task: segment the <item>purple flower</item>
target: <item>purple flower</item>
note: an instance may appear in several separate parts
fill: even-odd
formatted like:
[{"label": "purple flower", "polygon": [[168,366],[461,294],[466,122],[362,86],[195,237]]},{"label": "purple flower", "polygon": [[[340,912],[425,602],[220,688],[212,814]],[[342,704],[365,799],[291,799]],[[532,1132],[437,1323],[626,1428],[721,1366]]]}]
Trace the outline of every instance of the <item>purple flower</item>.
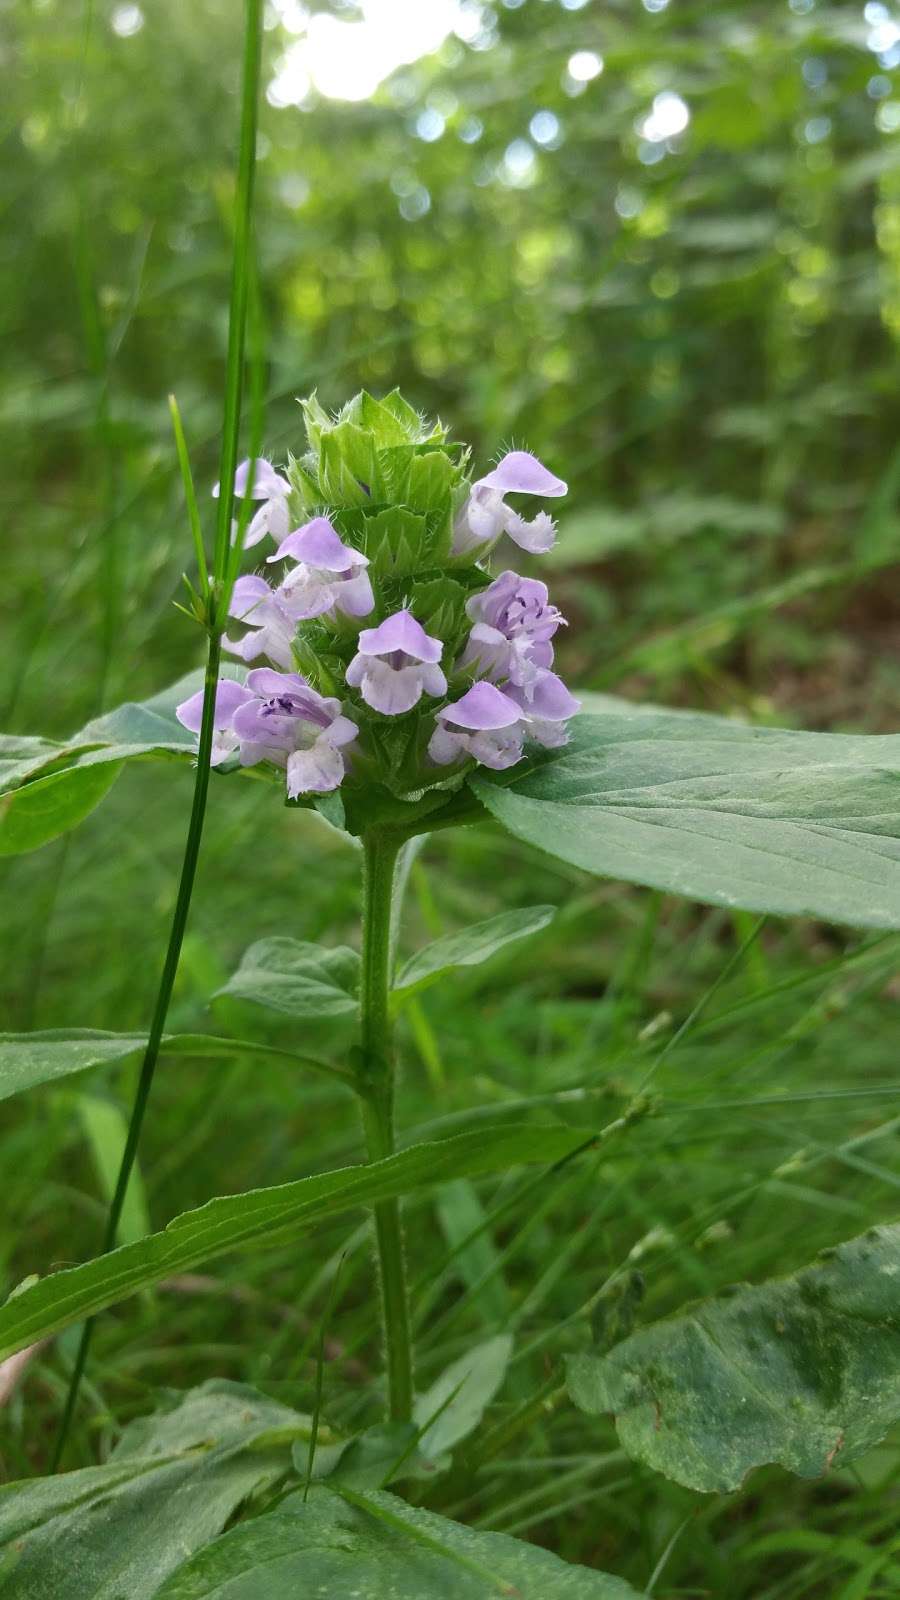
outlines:
[{"label": "purple flower", "polygon": [[[211,753],[211,765],[215,766],[225,761],[238,750],[240,740],[233,727],[233,718],[238,708],[253,697],[253,693],[236,681],[229,679],[220,679],[217,684],[214,715],[214,730]],[[190,731],[199,735],[201,727],[204,693],[202,689],[187,700],[176,707],[176,718]]]},{"label": "purple flower", "polygon": [[481,681],[472,686],[458,701],[441,709],[436,715],[436,727],[428,747],[429,756],[436,764],[445,765],[467,756],[493,769],[502,770],[515,764],[522,756],[525,730],[521,708],[513,699],[489,682]]},{"label": "purple flower", "polygon": [[[288,481],[276,471],[270,462],[262,458],[256,458],[251,499],[264,502],[248,524],[243,545],[247,549],[258,543],[268,534],[275,540],[283,540],[289,532],[290,522],[287,500],[291,487]],[[241,499],[246,495],[251,464],[248,458],[238,465],[235,475],[233,494]],[[212,492],[214,497],[218,498],[221,486],[217,481]]]},{"label": "purple flower", "polygon": [[343,544],[328,518],[320,515],[283,539],[275,555],[267,558],[270,563],[291,556],[299,563],[284,576],[281,587],[292,616],[298,620],[312,618],[337,609],[349,616],[360,617],[367,615],[374,607],[374,596],[367,572],[368,560],[366,556]]},{"label": "purple flower", "polygon": [[428,635],[407,609],[401,609],[375,628],[362,630],[359,636],[358,651],[346,670],[346,682],[361,689],[363,699],[374,709],[388,715],[397,715],[413,709],[424,692],[437,697],[447,690],[446,678],[439,665],[443,647],[441,641]]},{"label": "purple flower", "polygon": [[[220,680],[216,700],[216,724],[218,745],[214,745],[214,765],[238,750],[241,764],[247,766],[266,760],[286,769],[287,794],[294,799],[301,794],[330,792],[339,786],[346,772],[342,748],[355,740],[358,726],[342,714],[339,700],[318,695],[301,675],[264,668],[249,672],[245,687],[228,680]],[[203,698],[202,690],[176,709],[176,717],[190,730],[199,732]]]},{"label": "purple flower", "polygon": [[469,756],[487,767],[501,770],[513,765],[522,757],[524,740],[528,738],[547,748],[557,747],[568,741],[567,721],[581,706],[554,672],[541,670],[529,686],[508,685],[502,690],[489,681],[479,680],[456,702],[441,709],[436,715],[436,726],[428,747],[429,756],[436,764],[445,765]]},{"label": "purple flower", "polygon": [[522,548],[534,554],[544,553],[551,548],[555,537],[555,526],[549,515],[542,511],[530,522],[505,505],[504,495],[513,492],[557,498],[567,493],[567,484],[549,472],[532,454],[522,451],[513,451],[504,456],[495,469],[473,484],[469,498],[459,515],[454,532],[454,554],[464,554],[480,546],[494,543],[504,531]]},{"label": "purple flower", "polygon": [[296,621],[292,614],[286,597],[281,590],[273,590],[259,575],[244,575],[235,581],[229,606],[229,615],[247,624],[250,630],[241,640],[223,639],[224,649],[248,662],[266,657],[288,671],[294,667],[292,643],[296,630]]},{"label": "purple flower", "polygon": [[567,720],[579,710],[581,702],[574,697],[556,674],[548,670],[540,670],[529,684],[521,686],[509,685],[506,692],[511,701],[519,706],[525,719],[527,736],[548,749],[566,744],[568,737]]},{"label": "purple flower", "polygon": [[517,686],[533,682],[538,671],[549,667],[553,660],[552,636],[565,620],[556,607],[549,603],[547,586],[538,580],[523,578],[511,571],[505,571],[484,590],[468,600],[466,610],[474,624],[458,667],[475,665],[479,673],[496,681],[508,680]]}]

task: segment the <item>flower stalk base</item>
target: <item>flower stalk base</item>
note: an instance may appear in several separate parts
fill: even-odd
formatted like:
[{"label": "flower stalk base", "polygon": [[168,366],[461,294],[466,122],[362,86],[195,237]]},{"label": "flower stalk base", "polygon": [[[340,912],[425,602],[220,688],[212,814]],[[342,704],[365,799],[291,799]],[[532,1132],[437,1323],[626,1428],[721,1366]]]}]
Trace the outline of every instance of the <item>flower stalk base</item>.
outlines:
[{"label": "flower stalk base", "polygon": [[[391,929],[394,878],[399,845],[394,838],[373,830],[364,838],[363,931],[361,995],[361,1053],[359,1087],[368,1160],[378,1161],[394,1153],[394,1113],[395,1061],[390,1011]],[[404,1422],[411,1418],[413,1402],[412,1349],[400,1201],[396,1198],[378,1203],[374,1208],[388,1396],[389,1419]]]}]

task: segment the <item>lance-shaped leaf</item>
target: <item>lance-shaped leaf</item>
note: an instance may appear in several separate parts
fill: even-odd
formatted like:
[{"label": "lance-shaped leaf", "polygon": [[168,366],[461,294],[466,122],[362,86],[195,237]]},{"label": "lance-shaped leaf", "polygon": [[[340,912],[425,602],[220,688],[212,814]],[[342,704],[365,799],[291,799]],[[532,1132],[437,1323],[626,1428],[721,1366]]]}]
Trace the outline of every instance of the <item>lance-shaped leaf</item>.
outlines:
[{"label": "lance-shaped leaf", "polygon": [[73,1268],[68,1268],[16,1292],[0,1309],[0,1359],[175,1273],[185,1271],[241,1246],[280,1242],[325,1218],[401,1195],[410,1194],[455,1177],[484,1175],[522,1164],[556,1163],[585,1144],[583,1132],[556,1125],[520,1125],[459,1135],[446,1141],[417,1145],[371,1165],[340,1169],[271,1188],[216,1198],[200,1208],[177,1217],[163,1231]]},{"label": "lance-shaped leaf", "polygon": [[291,1443],[309,1437],[310,1420],[243,1385],[213,1381],[185,1395],[170,1412],[131,1423],[106,1465],[8,1485],[0,1490],[0,1597],[11,1600],[151,1600],[169,1574],[181,1566],[186,1556],[216,1537],[248,1497],[274,1485],[291,1470]]},{"label": "lance-shaped leaf", "polygon": [[724,1492],[737,1488],[754,1467],[775,1462],[802,1476],[815,1477],[868,1451],[900,1416],[900,1224],[878,1228],[831,1251],[796,1275],[757,1287],[744,1286],[635,1333],[604,1355],[580,1354],[568,1360],[568,1387],[575,1404],[588,1413],[613,1413],[622,1444],[630,1454],[691,1489]]},{"label": "lance-shaped leaf", "polygon": [[848,736],[755,728],[725,719],[603,702],[574,719],[570,744],[554,758],[495,778],[475,774],[470,785],[490,812],[516,836],[580,868],[712,903],[783,915],[809,914],[860,926],[900,928],[900,736]]},{"label": "lance-shaped leaf", "polygon": [[480,965],[507,944],[526,937],[546,927],[554,917],[557,908],[549,904],[501,913],[453,934],[438,939],[417,953],[406,962],[395,980],[394,989],[399,995],[427,987],[444,973],[456,967]]},{"label": "lance-shaped leaf", "polygon": [[348,947],[341,946],[331,949],[281,936],[275,936],[254,943],[244,954],[237,970],[217,994],[250,1001],[297,1018],[323,1018],[353,1013],[357,1010],[360,963],[359,955]]},{"label": "lance-shaped leaf", "polygon": [[353,1597],[357,1600],[490,1600],[499,1595],[524,1600],[636,1600],[637,1591],[618,1577],[567,1564],[547,1550],[501,1534],[478,1532],[384,1492],[354,1494],[350,1505],[331,1490],[316,1488],[305,1503],[299,1495],[287,1498],[276,1510],[236,1527],[185,1564],[159,1591],[158,1600],[261,1600],[300,1600],[301,1596]]},{"label": "lance-shaped leaf", "polygon": [[[28,1089],[47,1083],[55,1083],[95,1067],[116,1065],[141,1058],[146,1047],[146,1035],[120,1034],[87,1029],[71,1029],[17,1034],[0,1034],[0,1101]],[[349,1071],[330,1063],[257,1041],[210,1035],[179,1034],[163,1036],[160,1055],[220,1059],[246,1055],[287,1062],[350,1081]]]}]

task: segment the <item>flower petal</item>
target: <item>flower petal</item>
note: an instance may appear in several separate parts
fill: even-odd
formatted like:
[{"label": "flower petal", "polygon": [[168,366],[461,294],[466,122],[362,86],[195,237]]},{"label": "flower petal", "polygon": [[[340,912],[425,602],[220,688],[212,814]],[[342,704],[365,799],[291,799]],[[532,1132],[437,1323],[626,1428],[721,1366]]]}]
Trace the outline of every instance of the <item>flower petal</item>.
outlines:
[{"label": "flower petal", "polygon": [[544,554],[554,546],[556,535],[556,527],[551,517],[545,512],[539,512],[533,520],[526,520],[510,508],[505,508],[504,530],[519,547],[533,554]]},{"label": "flower petal", "polygon": [[379,659],[369,658],[365,660],[364,673],[360,687],[363,698],[372,708],[386,715],[398,715],[407,712],[417,704],[423,692],[422,669],[420,665],[414,664],[398,669]]},{"label": "flower petal", "polygon": [[437,764],[444,765],[450,764],[466,754],[463,734],[454,732],[438,720],[428,746],[428,757]]},{"label": "flower petal", "polygon": [[[279,496],[286,496],[290,491],[290,485],[286,479],[278,473],[270,461],[264,458],[256,458],[251,498],[264,500]],[[236,469],[233,492],[236,497],[242,498],[246,495],[250,473],[250,458],[245,458]],[[212,493],[217,497],[220,491],[220,486],[217,482]]]},{"label": "flower petal", "polygon": [[327,576],[302,563],[290,571],[277,592],[280,599],[294,621],[307,620],[323,614],[333,608],[336,584]]},{"label": "flower petal", "polygon": [[343,715],[338,715],[327,729],[326,736],[331,743],[337,746],[342,746],[350,743],[357,737],[359,730],[357,724]]},{"label": "flower petal", "polygon": [[357,576],[335,584],[332,592],[338,610],[349,616],[360,617],[368,615],[374,607],[375,601],[370,579],[365,571],[360,571]]},{"label": "flower petal", "polygon": [[303,793],[329,793],[339,786],[344,776],[344,762],[339,750],[323,735],[308,749],[293,752],[287,759],[287,793],[290,798],[296,798]]},{"label": "flower petal", "polygon": [[509,696],[487,681],[478,681],[457,701],[438,712],[438,717],[458,727],[470,730],[494,730],[512,726],[522,718],[522,708]]},{"label": "flower petal", "polygon": [[515,687],[509,690],[510,697],[520,705],[527,716],[542,720],[557,722],[566,720],[580,709],[581,702],[573,696],[563,682],[554,672],[545,670],[538,673],[533,683],[521,688]]},{"label": "flower petal", "polygon": [[[254,697],[244,686],[232,679],[219,679],[216,691],[214,718],[214,727],[221,730],[230,727],[234,713],[238,706]],[[200,690],[176,707],[175,714],[180,723],[191,732],[199,734],[201,726],[204,691]]]},{"label": "flower petal", "polygon": [[441,641],[426,634],[421,625],[408,610],[402,609],[389,617],[376,628],[362,630],[359,637],[359,652],[367,656],[375,656],[399,650],[419,661],[435,664],[440,661],[443,648]]},{"label": "flower petal", "polygon": [[[266,501],[255,514],[245,530],[243,547],[245,550],[253,547],[262,541],[270,532],[270,518],[272,502]],[[232,543],[236,542],[238,527],[236,519],[233,523]]]},{"label": "flower petal", "polygon": [[299,529],[289,534],[281,543],[274,556],[267,557],[270,563],[289,556],[296,560],[330,572],[345,572],[356,566],[368,566],[368,557],[344,544],[328,518],[321,516],[312,520]]},{"label": "flower petal", "polygon": [[264,699],[279,695],[305,693],[310,687],[306,678],[295,672],[279,672],[270,668],[258,668],[247,674],[246,686],[258,697]]},{"label": "flower petal", "polygon": [[531,452],[513,451],[506,454],[492,471],[474,484],[474,488],[484,487],[497,490],[502,494],[517,492],[548,497],[558,497],[567,494],[567,483],[553,475]]},{"label": "flower petal", "polygon": [[237,578],[232,590],[228,614],[239,620],[246,620],[260,605],[273,600],[273,591],[261,576],[249,574]]},{"label": "flower petal", "polygon": [[503,730],[486,731],[470,733],[467,738],[469,752],[481,764],[495,770],[504,770],[518,762],[523,756],[523,735],[520,726]]}]

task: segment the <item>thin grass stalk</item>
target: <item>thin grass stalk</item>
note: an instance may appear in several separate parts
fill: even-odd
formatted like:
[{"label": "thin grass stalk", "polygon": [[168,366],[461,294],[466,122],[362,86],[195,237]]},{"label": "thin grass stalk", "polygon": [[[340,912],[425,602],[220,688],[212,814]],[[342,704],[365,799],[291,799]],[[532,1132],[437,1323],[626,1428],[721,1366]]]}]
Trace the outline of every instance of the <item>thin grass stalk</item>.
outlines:
[{"label": "thin grass stalk", "polygon": [[[181,952],[196,875],[209,786],[216,692],[221,656],[221,638],[227,614],[227,591],[230,562],[231,496],[229,492],[237,464],[249,287],[251,276],[251,231],[262,32],[262,0],[246,0],[235,231],[233,247],[227,367],[220,472],[222,491],[218,504],[212,591],[207,612],[208,649],[204,683],[204,699],[193,798],[174,913],[126,1141],[105,1230],[102,1253],[108,1253],[115,1245],[121,1214],[140,1139]],[[91,1317],[84,1323],[50,1469],[57,1472],[64,1454],[90,1346],[95,1320]],[[259,415],[254,418],[254,434],[258,434]],[[254,455],[259,441],[253,440]]]}]

